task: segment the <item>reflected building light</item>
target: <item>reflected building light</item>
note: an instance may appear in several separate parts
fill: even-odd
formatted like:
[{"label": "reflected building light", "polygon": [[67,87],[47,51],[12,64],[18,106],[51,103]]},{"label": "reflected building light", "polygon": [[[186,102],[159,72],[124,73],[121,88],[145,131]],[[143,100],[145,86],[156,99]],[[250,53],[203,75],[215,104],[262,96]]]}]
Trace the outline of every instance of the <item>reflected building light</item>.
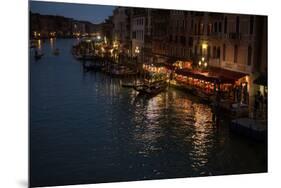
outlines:
[{"label": "reflected building light", "polygon": [[51,49],[54,49],[54,39],[52,38],[50,38],[50,43]]},{"label": "reflected building light", "polygon": [[194,126],[195,128],[195,132],[193,136],[192,135],[193,140],[192,149],[189,155],[194,159],[193,163],[193,167],[196,168],[201,168],[205,166],[208,162],[208,154],[209,150],[213,147],[213,143],[209,141],[209,136],[213,134],[213,130],[209,127],[212,126],[212,113],[210,108],[206,108],[204,105],[198,104],[193,104],[192,106],[194,110],[195,122]]},{"label": "reflected building light", "polygon": [[38,39],[37,43],[38,45],[37,46],[40,51],[41,49],[41,39]]}]

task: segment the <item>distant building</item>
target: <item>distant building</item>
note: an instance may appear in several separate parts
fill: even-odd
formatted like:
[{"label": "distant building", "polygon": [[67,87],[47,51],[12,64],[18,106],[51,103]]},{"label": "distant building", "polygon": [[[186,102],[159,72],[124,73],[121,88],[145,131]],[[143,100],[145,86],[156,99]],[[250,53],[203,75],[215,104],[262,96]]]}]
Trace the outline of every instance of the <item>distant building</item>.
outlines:
[{"label": "distant building", "polygon": [[99,24],[97,31],[104,37],[105,37],[108,43],[112,43],[113,39],[113,31],[114,27],[113,20],[113,16],[111,16],[107,19],[103,22],[104,23]]},{"label": "distant building", "polygon": [[53,36],[60,37],[72,37],[75,32],[74,36],[79,35],[79,36],[86,35],[92,32],[98,26],[95,24],[93,24],[89,22],[83,21],[78,21],[71,18],[67,18],[62,16],[47,15],[43,15],[35,13],[30,12],[29,21],[30,19],[30,37],[38,37],[42,38],[55,37]]}]

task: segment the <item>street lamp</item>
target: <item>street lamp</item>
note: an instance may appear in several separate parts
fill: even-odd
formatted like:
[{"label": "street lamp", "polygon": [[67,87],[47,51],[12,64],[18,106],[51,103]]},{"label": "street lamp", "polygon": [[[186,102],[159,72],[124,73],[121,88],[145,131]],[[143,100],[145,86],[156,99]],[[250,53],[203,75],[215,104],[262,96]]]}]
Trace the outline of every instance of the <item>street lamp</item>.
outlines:
[{"label": "street lamp", "polygon": [[205,62],[204,65],[205,69],[208,65],[207,62]]},{"label": "street lamp", "polygon": [[200,59],[198,63],[199,67],[204,66],[204,68],[207,68],[208,64],[206,60],[205,61],[205,57],[202,57],[201,60]]},{"label": "street lamp", "polygon": [[135,51],[136,54],[138,55],[140,52],[140,50],[138,46],[136,46]]},{"label": "street lamp", "polygon": [[203,43],[202,46],[203,49],[207,49],[208,45],[205,43]]},{"label": "street lamp", "polygon": [[139,46],[136,46],[135,50],[136,58],[137,59],[140,52]]}]

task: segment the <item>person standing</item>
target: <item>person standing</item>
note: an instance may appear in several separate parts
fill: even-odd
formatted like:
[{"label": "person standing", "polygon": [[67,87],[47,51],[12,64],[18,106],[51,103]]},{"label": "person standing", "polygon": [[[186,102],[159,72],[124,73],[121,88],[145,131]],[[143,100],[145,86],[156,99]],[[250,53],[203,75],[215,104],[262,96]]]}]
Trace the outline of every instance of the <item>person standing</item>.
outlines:
[{"label": "person standing", "polygon": [[247,86],[244,86],[243,89],[243,103],[246,104],[248,103],[248,97]]}]

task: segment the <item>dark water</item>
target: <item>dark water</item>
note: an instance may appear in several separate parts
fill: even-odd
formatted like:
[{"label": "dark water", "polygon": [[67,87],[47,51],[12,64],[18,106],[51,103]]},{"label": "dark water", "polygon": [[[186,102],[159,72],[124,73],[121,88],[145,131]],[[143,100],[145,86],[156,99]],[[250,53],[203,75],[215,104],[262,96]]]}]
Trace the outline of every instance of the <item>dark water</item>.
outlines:
[{"label": "dark water", "polygon": [[[266,144],[252,141],[248,139],[231,134],[228,129],[228,120],[224,119],[225,115],[220,113],[221,120],[214,126],[214,116],[210,107],[200,103],[194,98],[180,91],[171,88],[153,98],[147,98],[139,97],[133,89],[122,88],[120,84],[122,80],[118,79],[113,79],[101,73],[84,73],[80,63],[74,59],[69,51],[74,40],[70,39],[58,40],[41,42],[41,48],[45,54],[43,58],[36,62],[31,55],[30,64],[30,180],[32,186],[38,186],[104,182],[187,177],[263,172],[267,172],[267,155]],[[61,54],[57,56],[52,55],[51,49],[55,46],[59,47]]]}]

